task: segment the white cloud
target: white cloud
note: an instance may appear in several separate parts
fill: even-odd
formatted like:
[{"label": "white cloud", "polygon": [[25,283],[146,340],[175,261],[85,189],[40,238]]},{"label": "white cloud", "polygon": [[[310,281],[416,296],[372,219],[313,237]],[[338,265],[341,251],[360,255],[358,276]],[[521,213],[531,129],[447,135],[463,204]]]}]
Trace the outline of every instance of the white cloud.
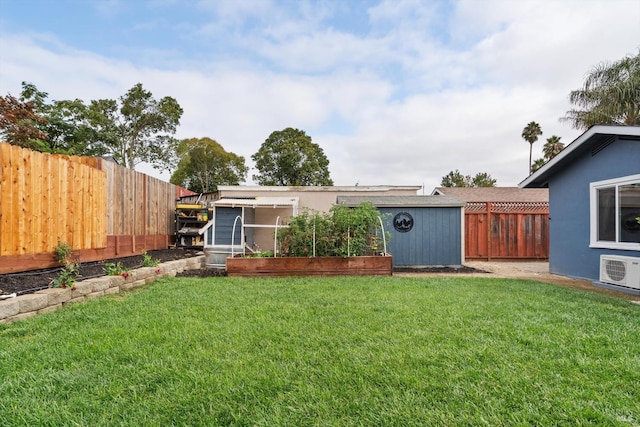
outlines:
[{"label": "white cloud", "polygon": [[[545,134],[534,146],[534,159],[540,156],[544,139],[557,134],[567,144],[580,133],[557,121],[569,109],[568,92],[579,87],[590,68],[602,60],[615,60],[638,50],[640,10],[635,1],[522,2],[469,0],[449,3],[427,3],[419,1],[387,1],[370,8],[365,20],[369,26],[347,31],[344,25],[329,24],[347,7],[342,3],[307,2],[304,7],[290,9],[278,1],[200,2],[198,12],[215,17],[188,43],[199,43],[200,54],[181,63],[167,61],[162,68],[147,64],[173,54],[163,46],[145,50],[152,61],[110,57],[103,53],[81,50],[51,34],[25,32],[0,36],[0,92],[18,94],[22,80],[34,83],[54,99],[80,99],[117,98],[139,81],[158,98],[172,95],[185,110],[177,137],[210,137],[249,160],[270,133],[290,126],[305,130],[329,157],[332,176],[337,185],[365,184],[425,184],[427,193],[451,170],[458,169],[465,174],[488,172],[502,185],[515,185],[526,176],[529,146],[520,136],[524,126],[532,119],[540,123]],[[229,47],[222,53],[207,48],[214,42]],[[194,28],[177,22],[178,27],[192,32]]]}]

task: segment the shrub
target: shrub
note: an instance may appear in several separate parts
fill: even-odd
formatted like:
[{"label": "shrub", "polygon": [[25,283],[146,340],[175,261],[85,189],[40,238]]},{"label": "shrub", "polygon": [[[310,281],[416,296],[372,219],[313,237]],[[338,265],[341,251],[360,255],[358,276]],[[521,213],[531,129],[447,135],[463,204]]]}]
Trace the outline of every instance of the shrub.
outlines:
[{"label": "shrub", "polygon": [[128,273],[128,269],[122,266],[123,265],[120,262],[116,263],[105,263],[104,270],[105,274],[108,275],[121,275],[126,278],[129,274]]},{"label": "shrub", "polygon": [[65,266],[60,272],[58,276],[49,283],[49,287],[60,288],[68,288],[74,289],[77,278],[79,274],[79,265],[73,262],[68,262]]},{"label": "shrub", "polygon": [[58,263],[66,265],[69,261],[68,260],[73,251],[72,246],[65,242],[58,240],[57,246],[54,249],[54,258]]},{"label": "shrub", "polygon": [[145,267],[154,267],[158,266],[159,262],[159,260],[152,258],[145,250],[143,253],[143,257],[142,266]]}]

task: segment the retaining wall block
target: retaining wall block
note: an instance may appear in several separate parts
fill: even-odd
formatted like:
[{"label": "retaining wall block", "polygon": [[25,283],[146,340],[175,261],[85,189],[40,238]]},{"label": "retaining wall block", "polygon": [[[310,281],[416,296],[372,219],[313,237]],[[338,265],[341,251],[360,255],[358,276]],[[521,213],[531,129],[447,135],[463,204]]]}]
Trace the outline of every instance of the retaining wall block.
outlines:
[{"label": "retaining wall block", "polygon": [[115,294],[120,292],[120,287],[116,286],[117,287],[112,287],[107,289],[104,291],[104,295],[106,295]]},{"label": "retaining wall block", "polygon": [[92,299],[101,297],[105,295],[105,292],[103,291],[99,291],[97,292],[93,292],[86,295],[87,300],[88,299]]},{"label": "retaining wall block", "polygon": [[77,298],[77,297],[86,295],[92,292],[92,284],[90,280],[86,280],[81,282],[77,282],[74,287],[76,288],[72,291],[72,299]]},{"label": "retaining wall block", "polygon": [[1,301],[0,302],[0,319],[5,319],[17,315],[19,312],[19,303],[16,298],[13,298]]},{"label": "retaining wall block", "polygon": [[54,305],[64,303],[72,298],[72,290],[69,288],[50,288],[34,292],[37,294],[43,294],[48,295],[48,305]]},{"label": "retaining wall block", "polygon": [[103,291],[109,288],[110,287],[112,282],[111,277],[107,276],[102,277],[90,279],[87,281],[91,283],[91,291],[94,292],[98,292]]},{"label": "retaining wall block", "polygon": [[86,299],[84,295],[81,295],[74,297],[63,304],[64,305],[72,304],[84,301]]},{"label": "retaining wall block", "polygon": [[186,259],[187,264],[189,267],[189,269],[199,269],[204,267],[205,265],[205,259],[206,259],[204,255],[203,255],[195,257]]},{"label": "retaining wall block", "polygon": [[133,282],[137,280],[137,270],[130,270],[125,273],[127,275],[126,277],[122,276],[119,276],[123,278],[125,282]]},{"label": "retaining wall block", "polygon": [[44,294],[28,294],[19,296],[15,299],[19,302],[20,309],[20,313],[26,313],[39,310],[48,306],[49,300],[48,295]]},{"label": "retaining wall block", "polygon": [[143,285],[147,283],[146,282],[145,280],[138,280],[136,281],[131,283],[132,287],[138,287]]},{"label": "retaining wall block", "polygon": [[137,270],[136,271],[136,279],[138,280],[145,279],[145,281],[148,277],[152,277],[156,275],[157,273],[156,274],[157,267],[143,267]]},{"label": "retaining wall block", "polygon": [[6,319],[6,323],[11,323],[22,320],[30,318],[35,316],[38,314],[37,311],[33,311],[29,312],[21,313],[19,314]]},{"label": "retaining wall block", "polygon": [[58,303],[58,304],[51,305],[38,311],[37,314],[42,314],[55,311],[63,307],[62,303]]},{"label": "retaining wall block", "polygon": [[175,260],[162,264],[167,267],[167,270],[173,270],[179,272],[185,271],[184,270],[187,261],[183,260]]},{"label": "retaining wall block", "polygon": [[110,287],[114,287],[119,286],[124,283],[125,283],[126,279],[123,276],[119,275],[114,275],[112,276],[106,276],[104,277],[108,277],[110,281]]},{"label": "retaining wall block", "polygon": [[149,276],[145,278],[144,279],[145,283],[150,283],[156,280],[157,277],[161,277],[158,275],[156,275],[155,272],[153,276]]},{"label": "retaining wall block", "polygon": [[124,283],[120,285],[119,288],[122,291],[127,291],[133,288],[134,286],[134,284],[132,283]]}]

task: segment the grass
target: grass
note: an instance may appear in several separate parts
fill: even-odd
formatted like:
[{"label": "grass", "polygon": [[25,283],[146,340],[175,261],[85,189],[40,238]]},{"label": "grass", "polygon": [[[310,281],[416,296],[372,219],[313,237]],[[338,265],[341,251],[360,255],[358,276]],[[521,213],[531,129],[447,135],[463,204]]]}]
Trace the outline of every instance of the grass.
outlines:
[{"label": "grass", "polygon": [[0,325],[0,425],[255,425],[259,426],[352,425],[418,426],[433,425],[640,426],[640,308],[627,302],[530,281],[476,278],[378,278],[323,278],[305,279],[163,278],[141,290],[94,300],[10,325]]}]

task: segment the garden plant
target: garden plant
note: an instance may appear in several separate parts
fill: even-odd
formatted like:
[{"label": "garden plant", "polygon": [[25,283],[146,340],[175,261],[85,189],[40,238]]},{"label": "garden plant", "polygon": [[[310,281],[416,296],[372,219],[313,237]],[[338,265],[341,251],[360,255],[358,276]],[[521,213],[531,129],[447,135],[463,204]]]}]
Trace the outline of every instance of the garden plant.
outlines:
[{"label": "garden plant", "polygon": [[284,256],[369,256],[379,254],[383,249],[383,240],[389,241],[390,233],[386,231],[384,238],[380,226],[381,214],[371,202],[363,202],[354,208],[350,208],[344,205],[334,205],[328,213],[306,211],[296,216],[290,218],[287,228],[278,229],[278,243],[280,253]]}]

